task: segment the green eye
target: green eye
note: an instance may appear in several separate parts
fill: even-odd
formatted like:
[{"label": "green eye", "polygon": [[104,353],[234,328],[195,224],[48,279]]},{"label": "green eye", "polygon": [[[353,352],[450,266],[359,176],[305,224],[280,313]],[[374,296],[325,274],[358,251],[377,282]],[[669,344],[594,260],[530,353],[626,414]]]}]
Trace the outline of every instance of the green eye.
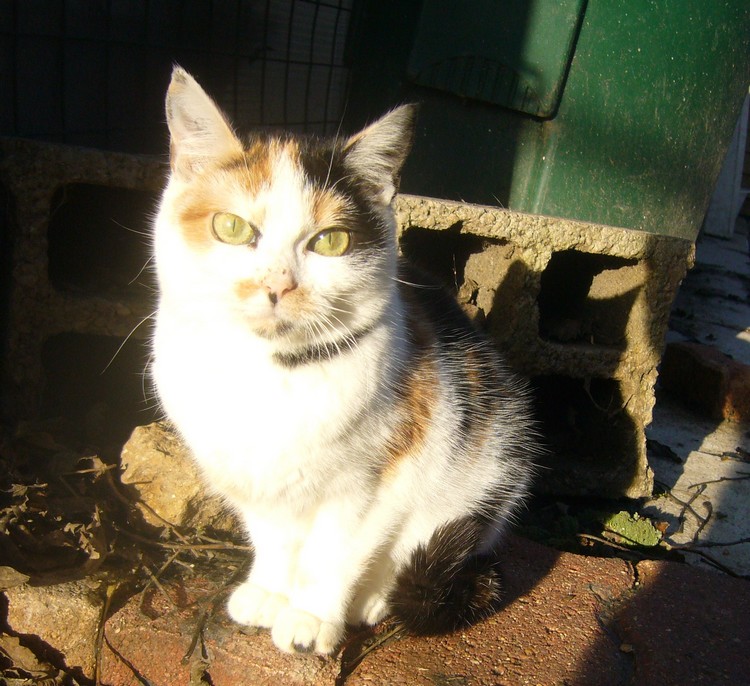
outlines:
[{"label": "green eye", "polygon": [[218,213],[213,216],[212,223],[212,230],[215,237],[222,242],[233,245],[247,245],[254,246],[258,238],[258,232],[250,223],[235,214],[229,213]]},{"label": "green eye", "polygon": [[320,255],[334,257],[343,255],[349,249],[351,240],[349,232],[344,230],[330,229],[321,232],[312,238],[308,246],[308,249]]}]

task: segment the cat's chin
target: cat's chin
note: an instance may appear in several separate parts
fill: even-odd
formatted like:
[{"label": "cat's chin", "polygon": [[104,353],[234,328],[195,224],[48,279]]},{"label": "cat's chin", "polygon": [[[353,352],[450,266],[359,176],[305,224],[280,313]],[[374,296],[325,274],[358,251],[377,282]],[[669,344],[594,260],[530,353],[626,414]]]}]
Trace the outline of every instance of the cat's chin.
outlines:
[{"label": "cat's chin", "polygon": [[258,322],[259,321],[250,322],[250,328],[255,335],[263,340],[275,342],[281,339],[288,339],[294,332],[297,327],[292,322],[275,319]]}]

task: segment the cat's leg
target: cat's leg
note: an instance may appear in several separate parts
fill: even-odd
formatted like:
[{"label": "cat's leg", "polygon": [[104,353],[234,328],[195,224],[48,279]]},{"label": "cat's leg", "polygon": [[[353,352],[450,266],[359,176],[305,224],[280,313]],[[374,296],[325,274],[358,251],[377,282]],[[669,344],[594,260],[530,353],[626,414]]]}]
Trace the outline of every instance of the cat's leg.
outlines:
[{"label": "cat's leg", "polygon": [[344,634],[348,605],[354,593],[355,586],[365,569],[373,550],[378,548],[380,532],[363,524],[358,506],[346,499],[322,505],[317,512],[299,554],[288,605],[280,611],[272,629],[272,636],[276,645],[284,651],[311,650],[323,654],[330,654],[337,648]]},{"label": "cat's leg", "polygon": [[384,619],[389,613],[388,599],[395,577],[395,566],[390,553],[381,551],[371,562],[365,574],[358,582],[355,595],[349,606],[347,614],[347,622],[353,625],[364,624],[372,626]]},{"label": "cat's leg", "polygon": [[300,544],[300,538],[295,526],[290,522],[283,524],[276,522],[270,522],[249,513],[245,513],[246,526],[250,534],[254,549],[254,559],[248,578],[233,591],[227,603],[227,612],[234,621],[244,625],[271,628],[281,610],[287,606],[295,560]]}]

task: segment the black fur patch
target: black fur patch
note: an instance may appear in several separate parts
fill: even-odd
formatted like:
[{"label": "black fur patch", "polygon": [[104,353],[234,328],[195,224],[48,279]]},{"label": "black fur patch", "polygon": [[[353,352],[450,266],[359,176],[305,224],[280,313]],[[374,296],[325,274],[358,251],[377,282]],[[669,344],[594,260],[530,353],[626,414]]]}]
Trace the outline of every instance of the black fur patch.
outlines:
[{"label": "black fur patch", "polygon": [[324,362],[329,361],[342,354],[346,354],[355,348],[359,342],[374,330],[375,326],[369,326],[341,337],[335,341],[312,345],[290,352],[277,352],[272,355],[274,362],[288,369],[293,369],[307,364]]},{"label": "black fur patch", "polygon": [[[503,403],[517,402],[518,393],[505,388],[504,380],[512,375],[500,373],[500,360],[490,342],[474,325],[454,298],[430,276],[402,259],[399,264],[399,287],[401,295],[417,320],[430,322],[442,358],[448,363],[447,370],[451,376],[450,384],[457,390],[454,410],[460,415],[460,432],[456,438],[465,441],[471,438],[476,427],[487,423],[487,417],[495,414]],[[474,360],[475,373],[473,382],[469,375],[467,359],[470,355]]]},{"label": "black fur patch", "polygon": [[312,182],[321,189],[335,189],[335,193],[344,197],[356,208],[353,226],[346,227],[353,231],[354,247],[384,249],[392,239],[390,235],[390,227],[374,209],[373,200],[365,188],[363,179],[345,165],[346,153],[341,149],[342,141],[324,141],[312,137],[299,139],[301,163]]},{"label": "black fur patch", "polygon": [[496,609],[500,596],[500,578],[494,557],[476,554],[484,526],[476,519],[469,516],[449,523],[436,530],[427,545],[418,547],[413,553],[409,565],[399,573],[389,599],[391,610],[398,621],[411,633],[425,635],[445,633],[474,623],[490,615]]}]

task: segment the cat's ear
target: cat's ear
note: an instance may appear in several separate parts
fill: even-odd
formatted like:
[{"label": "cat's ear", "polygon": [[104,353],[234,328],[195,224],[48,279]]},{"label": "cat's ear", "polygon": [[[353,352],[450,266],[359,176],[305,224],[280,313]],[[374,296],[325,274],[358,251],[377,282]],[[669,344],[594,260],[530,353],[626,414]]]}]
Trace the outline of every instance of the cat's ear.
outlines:
[{"label": "cat's ear", "polygon": [[241,153],[242,146],[222,112],[191,75],[177,65],[173,70],[166,98],[166,115],[171,138],[170,145],[170,161],[173,172],[179,176],[187,179],[213,161],[220,160]]},{"label": "cat's ear", "polygon": [[416,105],[411,104],[398,107],[350,138],[344,146],[345,163],[359,175],[373,185],[378,200],[388,206],[398,189],[401,170],[411,148],[417,109]]}]

